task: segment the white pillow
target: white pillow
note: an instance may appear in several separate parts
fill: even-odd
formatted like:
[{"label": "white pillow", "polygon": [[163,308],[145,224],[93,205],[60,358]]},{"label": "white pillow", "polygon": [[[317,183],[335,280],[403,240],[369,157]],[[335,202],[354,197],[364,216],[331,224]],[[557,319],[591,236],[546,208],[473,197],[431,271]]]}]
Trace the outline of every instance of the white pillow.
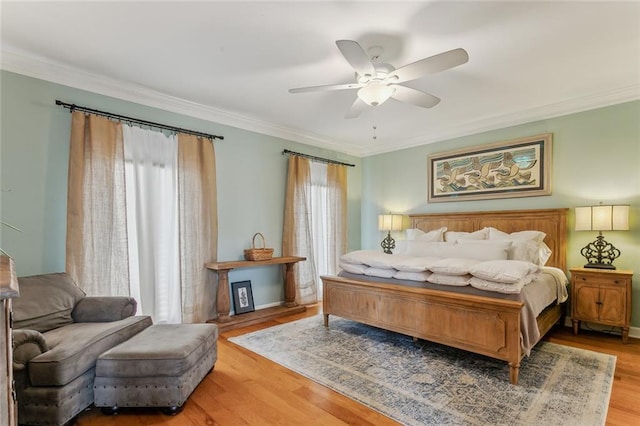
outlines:
[{"label": "white pillow", "polygon": [[365,270],[369,267],[363,264],[352,264],[344,262],[340,262],[339,265],[340,268],[347,272],[355,274],[364,274]]},{"label": "white pillow", "polygon": [[437,242],[419,241],[413,240],[411,241],[407,241],[407,250],[406,255],[416,257],[425,257],[429,256],[442,257],[446,257],[448,252],[446,252],[449,248],[453,248],[454,244],[445,242]]},{"label": "white pillow", "polygon": [[394,274],[393,278],[397,279],[426,282],[429,277],[432,273],[427,271],[415,272],[403,271],[399,271]]},{"label": "white pillow", "polygon": [[544,238],[546,237],[546,233],[539,231],[531,230],[519,231],[508,234],[493,227],[488,228],[488,240],[501,239],[526,239],[533,240],[539,243],[543,242]]},{"label": "white pillow", "polygon": [[441,259],[435,262],[430,266],[430,270],[435,273],[447,275],[464,275],[469,274],[471,268],[477,264],[481,262],[475,259],[455,258],[444,258],[446,259]]},{"label": "white pillow", "polygon": [[539,266],[529,262],[514,260],[494,260],[478,263],[470,268],[470,272],[473,276],[481,279],[503,283],[516,283],[521,280],[526,276],[538,272]]},{"label": "white pillow", "polygon": [[508,251],[511,246],[511,241],[505,240],[498,241],[480,240],[458,240],[455,244],[455,251],[450,255],[453,257],[464,258],[468,258],[486,261],[487,260],[504,260],[508,259]]},{"label": "white pillow", "polygon": [[444,240],[448,242],[455,242],[459,240],[484,240],[488,239],[488,235],[489,231],[487,227],[477,231],[471,232],[464,232],[448,231],[444,233]]},{"label": "white pillow", "polygon": [[416,228],[406,229],[406,236],[407,240],[435,241],[444,241],[443,235],[447,229],[445,226],[441,228],[437,229],[426,232]]},{"label": "white pillow", "polygon": [[443,274],[433,273],[427,280],[427,281],[435,284],[455,286],[464,286],[469,285],[469,280],[473,277],[469,274],[463,275],[447,275]]},{"label": "white pillow", "polygon": [[395,269],[389,268],[390,269],[380,268],[368,267],[364,272],[365,275],[370,276],[385,278],[393,278],[394,274],[397,272]]},{"label": "white pillow", "polygon": [[432,264],[441,258],[435,257],[407,257],[403,256],[403,257],[396,258],[392,264],[392,267],[400,271],[411,272],[420,272],[428,270]]},{"label": "white pillow", "polygon": [[520,260],[530,262],[543,267],[551,256],[552,252],[551,250],[544,242],[540,243],[534,240],[526,239],[513,239],[500,240],[489,240],[492,241],[511,241],[511,246],[508,251],[508,260]]},{"label": "white pillow", "polygon": [[391,250],[394,255],[407,255],[408,253],[409,245],[409,241],[407,240],[395,240],[395,246],[396,247]]},{"label": "white pillow", "polygon": [[538,255],[538,262],[533,262],[536,263],[540,266],[544,266],[552,255],[552,251],[548,246],[548,245],[543,242],[539,244]]},{"label": "white pillow", "polygon": [[340,257],[341,261],[354,264],[366,264],[367,261],[371,261],[373,259],[380,259],[390,256],[385,253],[378,250],[357,250],[345,254]]},{"label": "white pillow", "polygon": [[482,278],[473,277],[469,280],[469,284],[475,288],[490,291],[508,294],[520,293],[523,287],[528,284],[536,278],[537,274],[530,274],[518,282],[509,284],[497,282],[481,279]]},{"label": "white pillow", "polygon": [[539,254],[538,254],[540,243],[533,240],[523,239],[512,239],[511,242],[511,246],[508,252],[508,260],[519,260],[537,264],[539,263]]}]

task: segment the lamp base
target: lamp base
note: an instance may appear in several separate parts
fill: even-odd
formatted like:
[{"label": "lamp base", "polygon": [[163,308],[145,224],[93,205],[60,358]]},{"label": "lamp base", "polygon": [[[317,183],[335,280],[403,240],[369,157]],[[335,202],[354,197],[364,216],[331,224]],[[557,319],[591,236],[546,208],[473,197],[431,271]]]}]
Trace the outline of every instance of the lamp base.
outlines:
[{"label": "lamp base", "polygon": [[610,270],[614,270],[617,268],[613,265],[613,261],[619,257],[621,253],[616,247],[606,241],[600,231],[599,234],[594,242],[589,243],[588,245],[582,248],[581,253],[587,260],[589,262],[583,266],[586,268],[605,269]]},{"label": "lamp base", "polygon": [[584,268],[603,269],[612,270],[616,270],[616,267],[610,264],[593,264],[589,263],[584,265]]},{"label": "lamp base", "polygon": [[384,253],[388,254],[392,254],[392,251],[395,247],[395,241],[391,236],[390,231],[389,231],[386,238],[381,242],[381,246],[383,249]]}]

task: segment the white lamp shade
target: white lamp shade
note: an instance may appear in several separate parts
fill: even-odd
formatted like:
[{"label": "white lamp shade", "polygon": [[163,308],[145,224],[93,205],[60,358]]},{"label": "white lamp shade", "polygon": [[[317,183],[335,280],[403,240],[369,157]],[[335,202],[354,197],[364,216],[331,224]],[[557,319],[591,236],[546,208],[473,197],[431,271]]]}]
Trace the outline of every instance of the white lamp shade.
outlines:
[{"label": "white lamp shade", "polygon": [[617,230],[629,230],[629,224],[628,218],[629,214],[629,205],[597,205],[599,206],[581,207],[575,208],[576,218],[575,230],[579,231],[590,230],[604,231]]},{"label": "white lamp shade", "polygon": [[591,207],[587,206],[588,207],[575,207],[575,215],[576,219],[575,228],[576,231],[592,231],[591,222]]},{"label": "white lamp shade", "polygon": [[387,214],[383,215],[378,215],[378,226],[379,230],[386,231],[398,231],[402,230],[402,224],[403,216],[399,214]]},{"label": "white lamp shade", "polygon": [[613,205],[612,208],[612,230],[629,230],[629,205]]},{"label": "white lamp shade", "polygon": [[374,81],[372,81],[362,88],[358,90],[358,97],[367,104],[371,106],[376,106],[381,104],[387,100],[391,96],[395,90],[395,88],[385,84]]}]

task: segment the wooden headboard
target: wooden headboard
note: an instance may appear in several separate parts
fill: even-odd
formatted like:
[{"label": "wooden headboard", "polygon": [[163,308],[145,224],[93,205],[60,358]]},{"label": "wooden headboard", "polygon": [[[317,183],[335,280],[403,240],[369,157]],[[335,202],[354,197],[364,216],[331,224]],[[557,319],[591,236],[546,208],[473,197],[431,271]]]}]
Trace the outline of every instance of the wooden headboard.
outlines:
[{"label": "wooden headboard", "polygon": [[552,251],[551,258],[547,261],[547,266],[554,266],[566,272],[567,224],[568,208],[550,209],[526,210],[467,212],[423,214],[411,214],[411,227],[427,231],[446,226],[448,231],[471,232],[479,230],[485,227],[493,227],[507,233],[528,230],[537,230],[546,233],[546,237],[544,241]]}]

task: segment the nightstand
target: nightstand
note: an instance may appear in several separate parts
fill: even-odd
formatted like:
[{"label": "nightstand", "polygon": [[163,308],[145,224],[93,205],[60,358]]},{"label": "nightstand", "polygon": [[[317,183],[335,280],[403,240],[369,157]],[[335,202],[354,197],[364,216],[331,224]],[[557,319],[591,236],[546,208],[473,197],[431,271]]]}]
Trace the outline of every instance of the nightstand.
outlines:
[{"label": "nightstand", "polygon": [[571,268],[571,314],[574,334],[577,334],[580,326],[580,320],[613,326],[622,327],[622,342],[627,344],[630,324],[631,310],[631,295],[633,271],[627,270],[611,270],[588,268]]}]

